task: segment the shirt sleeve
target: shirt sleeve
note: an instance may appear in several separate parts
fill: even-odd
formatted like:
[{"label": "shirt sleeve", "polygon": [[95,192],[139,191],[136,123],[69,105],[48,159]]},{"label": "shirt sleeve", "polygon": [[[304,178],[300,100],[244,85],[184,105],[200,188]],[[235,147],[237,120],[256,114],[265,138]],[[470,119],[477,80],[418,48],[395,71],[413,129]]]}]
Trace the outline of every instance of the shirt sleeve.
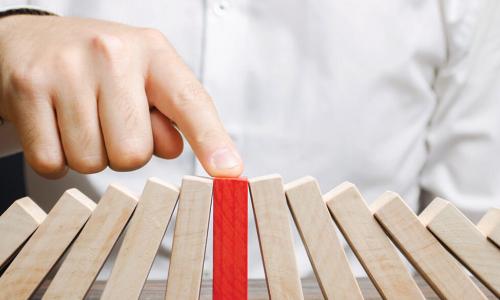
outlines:
[{"label": "shirt sleeve", "polygon": [[448,48],[447,64],[438,70],[434,87],[437,98],[437,105],[427,131],[428,159],[421,173],[420,183],[423,191],[432,196],[441,196],[451,201],[474,221],[481,217],[487,208],[500,206],[500,0],[473,0],[469,1],[455,0],[442,0],[442,9]]}]

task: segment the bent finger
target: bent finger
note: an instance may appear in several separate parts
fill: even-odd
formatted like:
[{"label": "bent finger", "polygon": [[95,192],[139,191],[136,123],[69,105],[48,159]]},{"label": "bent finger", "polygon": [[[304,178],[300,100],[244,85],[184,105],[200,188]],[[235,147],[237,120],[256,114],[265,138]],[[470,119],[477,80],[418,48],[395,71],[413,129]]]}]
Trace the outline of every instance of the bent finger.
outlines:
[{"label": "bent finger", "polygon": [[168,159],[172,159],[178,157],[182,153],[183,149],[183,141],[181,135],[168,118],[156,109],[151,110],[151,121],[153,133],[154,147],[154,154],[160,157]]},{"label": "bent finger", "polygon": [[112,168],[119,171],[126,171],[136,169],[147,163],[151,157],[153,152],[153,141],[149,109],[145,92],[143,81],[135,79],[124,79],[123,81],[119,80],[109,81],[100,89],[98,104],[99,116],[109,163]]},{"label": "bent finger", "polygon": [[50,100],[48,96],[29,100],[25,99],[19,101],[15,109],[15,116],[12,120],[18,132],[22,146],[24,150],[24,156],[29,165],[39,174],[48,178],[55,179],[63,176],[67,171],[65,163],[65,158],[60,141],[55,114]]},{"label": "bent finger", "polygon": [[54,100],[55,104],[61,140],[67,163],[69,167],[80,173],[95,173],[104,169],[107,165],[107,156],[99,123],[98,113],[95,93],[91,89],[77,87],[77,85],[66,84],[61,89]]}]

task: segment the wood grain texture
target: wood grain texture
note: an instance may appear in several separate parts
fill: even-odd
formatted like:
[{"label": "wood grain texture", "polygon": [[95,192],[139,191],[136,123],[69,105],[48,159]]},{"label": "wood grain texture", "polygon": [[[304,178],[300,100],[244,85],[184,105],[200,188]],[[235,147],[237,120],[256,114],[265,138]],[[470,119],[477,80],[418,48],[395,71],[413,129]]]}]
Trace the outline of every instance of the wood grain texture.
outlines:
[{"label": "wood grain texture", "polygon": [[445,249],[433,235],[424,226],[413,212],[397,194],[390,192],[386,192],[373,203],[371,207],[376,218],[389,234],[394,242],[413,265],[432,287],[438,295],[445,299],[485,299],[485,296],[472,281],[455,259]]},{"label": "wood grain texture", "polygon": [[388,299],[423,299],[423,296],[398,253],[380,226],[377,222],[358,189],[351,183],[345,182],[323,196],[333,217],[350,246],[378,290],[382,296]]},{"label": "wood grain texture", "polygon": [[246,179],[237,179],[215,178],[213,194],[214,202],[213,255],[213,300],[238,300],[247,299],[247,253],[248,249],[247,245],[248,229],[248,183]]},{"label": "wood grain texture", "polygon": [[209,224],[212,195],[212,180],[199,177],[185,176],[182,181],[175,227],[171,258],[167,282],[166,297],[167,300],[185,299],[190,300],[198,299],[200,290]]},{"label": "wood grain texture", "polygon": [[500,297],[500,251],[491,243],[487,239],[466,216],[461,213],[457,208],[448,201],[437,197],[419,216],[420,221],[445,245],[448,250],[452,253],[487,287],[498,297]]},{"label": "wood grain texture", "polygon": [[123,229],[124,229],[137,204],[137,199],[132,195],[126,192],[121,188],[111,184],[105,192],[91,216],[72,246],[67,256],[52,281],[43,299],[83,299],[97,276],[105,261]]},{"label": "wood grain texture", "polygon": [[311,177],[306,177],[285,185],[286,194],[291,212],[307,252],[320,287],[325,299],[363,299],[360,289],[349,265],[346,255],[336,232],[336,228],[321,194],[319,186],[315,179]]},{"label": "wood grain texture", "polygon": [[479,222],[478,221],[477,227],[483,235],[487,237],[491,241],[498,247],[500,247],[500,208],[490,208],[487,212]]},{"label": "wood grain texture", "polygon": [[46,213],[32,200],[28,196],[15,201],[0,217],[0,235],[1,239],[0,246],[0,270],[12,256],[24,243],[27,240],[43,221],[46,217]]},{"label": "wood grain texture", "polygon": [[[145,284],[143,291],[139,299],[150,300],[164,299],[165,287],[165,280],[148,280]],[[254,300],[268,300],[269,297],[265,281],[264,279],[249,279],[248,286],[248,291],[249,299]],[[315,278],[303,278],[302,283],[305,300],[323,300],[324,298]],[[365,300],[382,300],[381,296],[374,287],[369,279],[365,277],[357,278],[357,280],[362,292]],[[420,276],[416,276],[415,280],[419,286],[427,300],[441,300]],[[105,283],[104,281],[96,281],[91,290],[86,297],[86,300],[99,300],[103,290]],[[202,281],[200,300],[212,300],[212,280],[207,280]],[[34,295],[33,300],[38,300],[49,282],[47,280]],[[488,299],[494,300],[498,299],[488,290],[481,285],[480,287],[487,295]],[[472,279],[476,282],[476,278]]]},{"label": "wood grain texture", "polygon": [[109,279],[102,295],[102,299],[138,299],[144,284],[147,278],[155,257],[173,213],[179,194],[179,189],[160,180],[155,178],[151,178],[147,182],[139,202],[130,222],[116,259]]},{"label": "wood grain texture", "polygon": [[95,207],[95,203],[77,190],[72,189],[65,192],[52,209],[42,224],[41,224],[18,254],[0,279],[0,299],[28,299],[36,289],[50,270],[63,254],[67,248],[80,231],[91,214]]},{"label": "wood grain texture", "polygon": [[270,299],[303,299],[302,289],[295,254],[287,204],[284,191],[282,179],[278,174],[254,178],[249,180],[249,184],[252,204],[259,241],[269,295]]}]

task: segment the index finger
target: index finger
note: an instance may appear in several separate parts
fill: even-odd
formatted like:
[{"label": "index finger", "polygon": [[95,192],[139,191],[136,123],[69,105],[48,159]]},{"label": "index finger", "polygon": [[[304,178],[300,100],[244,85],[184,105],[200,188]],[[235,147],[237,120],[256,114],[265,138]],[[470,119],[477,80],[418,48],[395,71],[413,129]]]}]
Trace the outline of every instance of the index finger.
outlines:
[{"label": "index finger", "polygon": [[191,146],[195,154],[205,169],[211,176],[228,177],[237,177],[242,173],[243,163],[237,150],[219,118],[216,108],[211,99],[189,68],[184,64],[179,56],[173,50],[157,50],[155,55],[151,56],[146,83],[146,89],[149,102],[176,124]]}]

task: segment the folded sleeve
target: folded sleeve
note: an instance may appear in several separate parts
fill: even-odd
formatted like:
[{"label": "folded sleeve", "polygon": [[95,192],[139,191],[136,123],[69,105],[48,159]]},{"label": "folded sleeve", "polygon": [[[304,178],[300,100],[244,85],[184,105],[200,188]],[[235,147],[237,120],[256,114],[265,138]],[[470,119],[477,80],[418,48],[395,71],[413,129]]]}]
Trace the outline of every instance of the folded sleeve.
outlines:
[{"label": "folded sleeve", "polygon": [[420,183],[423,191],[430,195],[443,197],[453,202],[473,220],[478,220],[488,207],[500,207],[500,0],[472,0],[468,1],[456,0],[443,0],[442,5],[444,29],[447,35],[448,53],[447,64],[438,70],[434,86],[437,98],[437,105],[427,132],[428,159],[421,173]]}]

